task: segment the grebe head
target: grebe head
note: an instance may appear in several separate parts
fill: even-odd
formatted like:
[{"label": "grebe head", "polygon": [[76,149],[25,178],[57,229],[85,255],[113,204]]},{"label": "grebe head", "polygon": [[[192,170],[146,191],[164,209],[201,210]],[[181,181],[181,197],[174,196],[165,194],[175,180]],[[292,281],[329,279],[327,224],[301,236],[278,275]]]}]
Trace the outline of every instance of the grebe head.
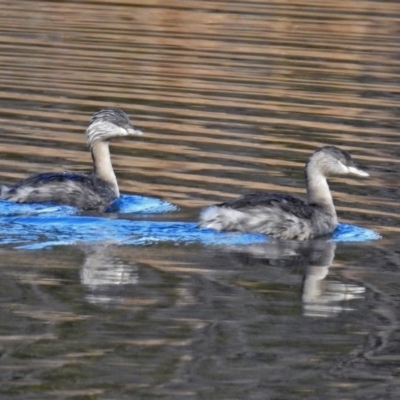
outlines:
[{"label": "grebe head", "polygon": [[124,136],[137,135],[142,135],[143,133],[139,130],[133,127],[127,114],[118,108],[105,108],[94,114],[92,118],[89,126],[86,131],[86,135],[88,144],[91,148],[95,141],[107,141]]},{"label": "grebe head", "polygon": [[306,177],[309,177],[314,174],[321,174],[326,177],[334,175],[342,175],[349,174],[367,178],[369,174],[356,167],[349,153],[334,146],[326,146],[315,151],[309,159],[306,166]]}]

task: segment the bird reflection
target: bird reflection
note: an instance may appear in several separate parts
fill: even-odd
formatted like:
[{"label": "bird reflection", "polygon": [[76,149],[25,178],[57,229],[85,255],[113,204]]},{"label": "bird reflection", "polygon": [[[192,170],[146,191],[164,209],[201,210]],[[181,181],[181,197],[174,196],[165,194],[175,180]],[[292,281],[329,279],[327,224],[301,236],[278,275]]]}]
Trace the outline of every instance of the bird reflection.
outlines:
[{"label": "bird reflection", "polygon": [[312,317],[329,317],[343,311],[349,311],[354,310],[346,305],[348,301],[362,298],[365,292],[365,287],[351,283],[345,283],[326,278],[328,277],[329,269],[333,262],[336,248],[336,243],[332,242],[318,242],[313,248],[313,255],[310,260],[310,262],[306,267],[302,290],[303,311],[304,315]]},{"label": "bird reflection", "polygon": [[[300,242],[294,241],[275,241],[247,246],[234,250],[243,256],[245,254],[247,258],[247,263],[251,263],[251,259],[260,261],[265,265],[279,267],[300,267],[304,268],[304,274],[302,288],[302,295],[303,315],[310,317],[330,317],[344,311],[349,311],[353,309],[347,304],[351,300],[359,299],[363,297],[365,292],[365,287],[352,283],[345,283],[335,280],[329,278],[329,269],[333,262],[335,256],[336,242],[319,240],[317,241]],[[286,272],[280,269],[283,276]]]},{"label": "bird reflection", "polygon": [[103,244],[84,248],[85,254],[85,260],[81,268],[80,275],[81,283],[86,287],[87,291],[86,298],[88,302],[96,304],[106,305],[121,304],[124,300],[124,293],[126,285],[136,285],[138,281],[138,268],[136,264],[129,264],[117,257],[114,252],[115,248],[112,244]]},{"label": "bird reflection", "polygon": [[[299,273],[303,272],[301,295],[303,314],[308,317],[331,317],[339,313],[352,310],[350,301],[363,298],[366,289],[358,284],[336,280],[329,276],[329,270],[334,260],[336,248],[336,242],[319,240],[301,242],[297,241],[273,241],[249,245],[218,248],[217,255],[224,257],[226,266],[226,257],[228,252],[231,261],[236,260],[237,268],[249,278],[254,275],[256,280],[260,280],[260,274],[265,277],[265,268],[268,268],[268,281],[279,285],[292,286],[298,284]],[[101,243],[103,244],[85,247],[85,260],[81,268],[80,276],[81,282],[86,287],[86,300],[92,304],[113,306],[125,303],[131,295],[129,285],[138,285],[139,281],[138,267],[136,263],[121,260],[116,253],[117,245]],[[210,259],[210,269],[214,268],[213,263]],[[196,265],[199,261],[192,260]],[[199,254],[195,252],[197,259]]]}]

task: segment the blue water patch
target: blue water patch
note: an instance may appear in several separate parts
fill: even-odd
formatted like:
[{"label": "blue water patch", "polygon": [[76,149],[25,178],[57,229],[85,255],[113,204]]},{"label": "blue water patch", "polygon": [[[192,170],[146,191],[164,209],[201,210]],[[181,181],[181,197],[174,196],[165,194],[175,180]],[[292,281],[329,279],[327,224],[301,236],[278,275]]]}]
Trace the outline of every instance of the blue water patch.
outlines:
[{"label": "blue water patch", "polygon": [[331,240],[338,242],[365,242],[380,239],[381,235],[376,232],[372,230],[348,224],[339,224],[333,233]]},{"label": "blue water patch", "polygon": [[116,212],[119,214],[127,214],[131,213],[140,214],[156,214],[165,213],[177,210],[178,207],[166,201],[157,198],[135,195],[121,195],[119,199],[114,203],[109,211]]},{"label": "blue water patch", "polygon": [[72,215],[77,214],[78,210],[74,207],[60,205],[56,205],[51,203],[38,203],[26,204],[10,202],[11,201],[0,200],[0,217],[6,216],[31,215],[39,215],[43,214],[55,216]]},{"label": "blue water patch", "polygon": [[[200,243],[210,245],[243,245],[266,242],[268,237],[260,234],[251,234],[219,232],[209,229],[200,229],[195,222],[177,222],[173,221],[165,222],[146,220],[128,220],[124,219],[86,216],[40,214],[38,215],[0,217],[0,244],[14,244],[17,248],[32,249],[37,249],[60,245],[66,245],[81,242],[88,243],[108,241],[117,244],[144,245],[163,242],[182,243]],[[340,224],[333,234],[331,240],[339,242],[355,242],[375,240],[381,238],[378,234],[371,230],[347,224]]]},{"label": "blue water patch", "polygon": [[18,217],[4,218],[0,227],[0,244],[18,244],[17,248],[32,249],[38,249],[58,245],[66,245],[81,242],[89,243],[105,241],[120,244],[144,245],[165,242],[181,243],[228,244],[233,245],[266,242],[266,236],[258,234],[223,233],[207,229],[199,229],[196,223],[182,222],[141,221],[117,219],[110,219],[94,217],[77,216],[57,218],[51,217],[35,216],[37,217]]},{"label": "blue water patch", "polygon": [[[119,199],[112,205],[108,211],[111,212],[121,214],[157,214],[169,212],[177,210],[176,206],[170,203],[157,198],[137,195],[121,195]],[[2,200],[0,200],[0,216],[36,215],[59,216],[66,216],[77,215],[81,213],[77,208],[71,206],[61,205],[56,205],[52,203],[39,203],[23,204]]]}]

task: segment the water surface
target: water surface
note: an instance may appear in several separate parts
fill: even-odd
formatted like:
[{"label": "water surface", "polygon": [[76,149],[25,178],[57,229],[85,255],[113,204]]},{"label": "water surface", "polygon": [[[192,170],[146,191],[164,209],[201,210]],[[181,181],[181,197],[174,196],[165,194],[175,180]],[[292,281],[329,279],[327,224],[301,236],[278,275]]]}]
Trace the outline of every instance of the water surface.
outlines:
[{"label": "water surface", "polygon": [[[105,106],[122,107],[145,136],[110,144],[121,193],[155,199],[151,210],[128,209],[126,213],[111,212],[105,216],[77,215],[74,210],[50,209],[66,222],[61,230],[50,223],[55,240],[49,243],[48,231],[33,218],[45,218],[49,208],[29,207],[1,214],[0,259],[0,391],[2,399],[120,399],[124,398],[203,399],[397,399],[399,391],[399,213],[399,36],[400,4],[395,1],[192,1],[2,1],[0,18],[0,182],[7,185],[31,173],[63,170],[90,171],[91,161],[83,135],[92,113]],[[199,207],[256,190],[270,190],[304,196],[303,166],[307,158],[319,145],[338,145],[351,152],[359,166],[371,174],[369,179],[332,178],[330,184],[341,223],[376,231],[383,239],[359,242],[319,240],[309,243],[230,242],[183,240],[194,229]],[[161,237],[148,227],[184,227],[161,232],[174,240],[148,240],[150,235]],[[70,221],[94,217],[93,231],[83,231]],[[125,227],[123,241],[111,230],[109,226]],[[104,240],[88,240],[92,236],[104,234]]]}]

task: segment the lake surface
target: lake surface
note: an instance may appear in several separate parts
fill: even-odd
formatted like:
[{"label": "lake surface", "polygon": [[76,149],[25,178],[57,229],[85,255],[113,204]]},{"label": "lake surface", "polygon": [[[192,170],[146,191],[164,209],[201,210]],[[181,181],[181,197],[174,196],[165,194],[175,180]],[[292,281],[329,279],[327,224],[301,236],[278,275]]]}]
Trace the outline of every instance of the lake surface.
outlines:
[{"label": "lake surface", "polygon": [[[400,220],[398,211],[400,164],[400,3],[396,1],[264,1],[146,1],[110,0],[62,1],[2,0],[0,18],[0,182],[7,185],[32,173],[67,170],[82,172],[91,170],[91,160],[83,134],[93,113],[106,106],[121,107],[145,136],[111,144],[113,163],[127,209],[103,215],[77,215],[74,211],[49,205],[14,207],[0,203],[0,399],[274,399],[398,399],[400,390]],[[200,207],[261,189],[304,196],[303,167],[308,156],[321,145],[337,145],[351,152],[358,166],[370,174],[368,179],[336,178],[329,181],[341,223],[365,228],[383,236],[378,240],[269,243],[255,238],[197,234],[195,225]]]}]

